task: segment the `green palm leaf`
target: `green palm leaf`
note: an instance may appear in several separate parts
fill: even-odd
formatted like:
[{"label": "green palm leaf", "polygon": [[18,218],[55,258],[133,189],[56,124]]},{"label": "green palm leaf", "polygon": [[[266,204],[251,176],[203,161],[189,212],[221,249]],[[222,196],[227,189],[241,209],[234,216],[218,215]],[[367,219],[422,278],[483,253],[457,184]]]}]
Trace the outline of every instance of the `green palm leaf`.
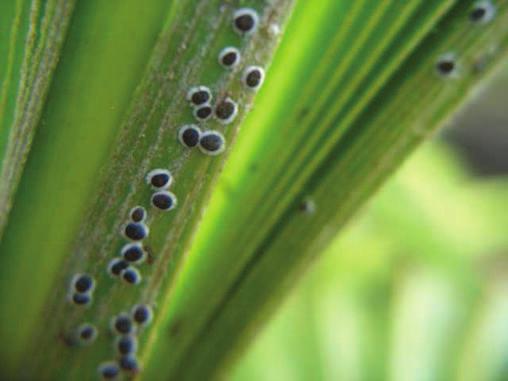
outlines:
[{"label": "green palm leaf", "polygon": [[[0,337],[10,345],[0,350],[6,376],[45,379],[92,379],[100,362],[115,358],[108,327],[111,317],[141,302],[155,307],[153,326],[139,333],[139,355],[145,379],[203,379],[219,374],[284,295],[311,260],[321,253],[348,219],[423,139],[440,127],[506,54],[508,39],[507,2],[409,1],[334,1],[249,0],[245,1],[197,0],[136,2],[9,0],[0,13],[6,33],[1,34],[0,209]],[[220,181],[215,184],[228,155],[211,156],[183,147],[177,138],[180,127],[195,120],[185,98],[191,86],[208,85],[217,103],[229,97],[237,101],[239,113],[234,122],[226,126],[213,119],[201,126],[224,134],[228,150],[235,145]],[[151,259],[140,268],[144,280],[137,286],[126,285],[108,275],[107,266],[126,243],[120,232],[135,204],[148,209],[149,237],[142,242]],[[152,191],[144,181],[147,173],[157,167],[171,170],[178,206],[167,214],[149,206]],[[97,283],[91,307],[83,309],[66,302],[69,281],[75,273],[90,273]],[[284,37],[259,97],[242,83],[242,71],[251,64],[268,69],[280,38]],[[234,33],[232,15],[241,7],[252,7],[259,16],[259,26],[251,36]],[[69,336],[83,322],[91,322],[100,330],[96,342],[88,348],[69,348]],[[241,65],[229,71],[216,62],[220,50],[233,45],[241,51]]]}]

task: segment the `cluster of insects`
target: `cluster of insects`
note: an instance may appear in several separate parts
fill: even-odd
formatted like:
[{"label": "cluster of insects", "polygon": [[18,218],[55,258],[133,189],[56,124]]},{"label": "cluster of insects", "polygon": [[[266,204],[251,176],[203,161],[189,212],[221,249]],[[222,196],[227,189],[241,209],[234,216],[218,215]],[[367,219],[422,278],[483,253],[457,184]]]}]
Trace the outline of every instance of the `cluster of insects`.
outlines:
[{"label": "cluster of insects", "polygon": [[[193,109],[193,116],[199,124],[213,118],[223,125],[227,125],[234,121],[238,113],[238,103],[229,97],[218,100],[213,105],[213,95],[209,87],[202,85],[189,88],[186,98]],[[182,145],[189,148],[198,147],[202,153],[209,155],[217,155],[223,152],[226,144],[224,136],[220,132],[212,130],[204,131],[196,124],[186,124],[178,130],[178,139]],[[259,21],[257,12],[249,8],[242,8],[235,11],[233,18],[233,29],[242,36],[250,35],[256,31]],[[253,90],[257,90],[263,82],[265,74],[263,67],[252,65],[244,67],[241,77],[241,81],[246,88]],[[222,49],[218,56],[218,61],[221,66],[227,69],[235,69],[242,63],[241,51],[231,45]]]},{"label": "cluster of insects", "polygon": [[146,179],[148,184],[150,184],[154,191],[151,198],[151,204],[157,209],[165,211],[169,211],[175,208],[177,204],[177,200],[175,195],[168,190],[171,185],[173,181],[172,175],[168,170],[162,169],[156,169],[150,172],[149,172]]},{"label": "cluster of insects", "polygon": [[[112,332],[118,335],[115,342],[116,349],[121,358],[116,362],[105,362],[99,366],[99,372],[103,378],[115,378],[121,370],[133,373],[139,371],[139,365],[135,355],[137,348],[137,331],[151,322],[153,314],[151,308],[145,305],[135,305],[130,314],[124,312],[112,318],[111,325]],[[112,259],[108,265],[108,273],[113,277],[119,277],[127,283],[135,285],[140,283],[142,279],[140,272],[136,266],[143,263],[147,259],[147,254],[142,244],[142,240],[148,236],[150,230],[146,224],[147,212],[143,206],[136,206],[129,211],[129,221],[122,229],[124,237],[131,241],[123,246],[118,257]],[[146,181],[153,191],[151,198],[152,206],[163,211],[173,210],[177,204],[176,196],[168,190],[173,182],[173,177],[168,169],[154,169],[147,174]]]},{"label": "cluster of insects", "polygon": [[[488,0],[483,1],[479,1],[474,4],[469,14],[470,23],[481,25],[489,23],[495,16],[496,12],[496,8],[492,2]],[[436,62],[436,70],[439,75],[452,78],[457,76],[458,72],[457,58],[454,53],[449,52],[441,55]]]},{"label": "cluster of insects", "polygon": [[[129,222],[125,224],[122,230],[124,237],[131,241],[123,246],[118,257],[112,259],[108,265],[108,273],[114,277],[119,277],[129,284],[136,284],[140,283],[142,278],[140,273],[136,266],[143,263],[147,259],[147,254],[142,244],[142,240],[146,238],[149,233],[149,229],[145,222],[147,218],[147,212],[145,208],[141,206],[136,206],[129,212]],[[173,193],[168,191],[173,181],[173,177],[169,171],[165,169],[154,169],[147,174],[146,181],[154,191],[151,197],[151,205],[160,210],[167,211],[174,209],[177,204],[177,198]]]},{"label": "cluster of insects", "polygon": [[[189,148],[198,147],[201,152],[208,155],[217,155],[224,151],[226,143],[223,134],[214,130],[202,130],[204,121],[213,118],[224,126],[232,123],[238,114],[238,103],[228,96],[214,101],[212,91],[206,86],[201,85],[190,88],[187,94],[187,100],[193,109],[193,115],[197,122],[182,126],[178,132],[178,139],[181,144]],[[139,371],[140,366],[136,357],[139,333],[152,321],[153,313],[151,306],[137,303],[129,312],[123,312],[111,318],[110,329],[114,337],[115,361],[107,361],[100,364],[98,368],[99,375],[104,379],[116,379],[122,371],[133,374]],[[142,241],[149,236],[150,230],[147,223],[148,213],[144,206],[137,205],[129,211],[128,220],[121,228],[122,235],[127,241],[120,249],[118,255],[108,262],[107,271],[112,278],[120,279],[127,284],[136,285],[142,281],[142,276],[138,267],[149,258],[146,245]],[[173,176],[169,170],[158,168],[150,171],[146,176],[146,181],[152,192],[150,199],[151,206],[160,211],[169,211],[177,207],[177,197],[169,190],[173,182]],[[96,282],[91,275],[80,273],[72,278],[68,293],[68,298],[72,304],[82,306],[91,305]],[[234,11],[232,23],[234,31],[242,36],[250,35],[256,31],[259,21],[258,14],[251,8],[242,8]],[[263,82],[265,74],[263,68],[253,65],[246,65],[241,71],[240,80],[247,89],[257,90]],[[86,322],[78,326],[71,334],[72,344],[83,346],[93,343],[98,336],[98,330],[93,324]],[[228,69],[239,68],[242,61],[241,52],[237,47],[227,46],[218,55],[219,64]]]},{"label": "cluster of insects", "polygon": [[[138,336],[142,331],[142,329],[151,323],[153,316],[153,312],[150,306],[139,304],[132,307],[129,313],[123,312],[115,316],[111,319],[110,328],[112,333],[115,337],[114,344],[115,351],[118,357],[116,361],[107,361],[100,364],[98,369],[102,378],[109,379],[115,378],[123,371],[133,374],[139,371],[139,364],[136,355],[138,344]],[[75,331],[73,337],[73,343],[82,346],[91,344],[97,338],[98,332],[95,326],[89,323],[83,323]]]},{"label": "cluster of insects", "polygon": [[[110,361],[99,365],[99,372],[103,378],[115,378],[122,370],[133,373],[140,369],[135,355],[137,348],[137,333],[151,322],[153,315],[152,309],[146,305],[135,305],[130,313],[122,313],[112,319],[111,326],[112,332],[117,335],[115,346],[120,357],[116,362]],[[136,206],[129,211],[129,220],[122,228],[123,235],[129,242],[123,245],[119,256],[112,259],[107,266],[108,273],[115,278],[120,278],[128,284],[136,285],[140,283],[142,278],[137,266],[143,263],[147,259],[147,254],[141,242],[149,235],[149,229],[146,224],[147,212],[143,206]],[[146,181],[153,191],[151,199],[152,206],[163,211],[168,211],[176,207],[177,201],[176,196],[168,190],[174,180],[171,174],[167,169],[154,169],[147,174]],[[87,305],[91,303],[95,284],[94,278],[88,274],[75,274],[72,279],[68,292],[68,299],[75,305]],[[81,346],[94,342],[98,334],[97,328],[89,323],[83,323],[72,333],[71,342]]]},{"label": "cluster of insects", "polygon": [[92,301],[93,293],[95,286],[95,281],[91,275],[85,274],[77,274],[71,279],[71,284],[69,288],[68,297],[74,304],[84,306],[90,304]]},{"label": "cluster of insects", "polygon": [[108,361],[100,364],[98,369],[101,376],[106,379],[111,379],[117,377],[122,370],[131,373],[136,373],[140,369],[136,354],[138,346],[138,336],[142,329],[151,323],[153,316],[152,309],[146,305],[135,305],[129,313],[123,312],[112,318],[110,325],[111,331],[115,336],[114,346],[118,357],[118,361]]}]

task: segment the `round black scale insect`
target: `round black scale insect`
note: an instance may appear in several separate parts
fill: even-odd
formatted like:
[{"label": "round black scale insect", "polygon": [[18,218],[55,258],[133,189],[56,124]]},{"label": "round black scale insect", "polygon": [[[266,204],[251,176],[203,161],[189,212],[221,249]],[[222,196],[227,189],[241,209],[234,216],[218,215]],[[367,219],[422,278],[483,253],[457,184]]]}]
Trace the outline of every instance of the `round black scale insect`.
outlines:
[{"label": "round black scale insect", "polygon": [[244,71],[242,79],[245,86],[250,89],[257,90],[262,84],[264,80],[265,72],[264,74],[264,69],[258,66],[249,66]]},{"label": "round black scale insect", "polygon": [[124,313],[122,313],[117,316],[112,318],[111,323],[111,328],[114,333],[122,335],[126,335],[130,334],[134,332],[134,326],[131,319],[128,314]]},{"label": "round black scale insect", "polygon": [[152,186],[153,189],[159,190],[164,189],[168,189],[171,184],[173,179],[171,174],[169,170],[163,169],[154,169],[147,174],[146,179],[147,183]]},{"label": "round black scale insect", "polygon": [[206,105],[202,105],[195,108],[193,114],[195,118],[199,121],[203,121],[208,120],[211,116],[213,112],[213,111],[212,107],[208,104],[204,104]]},{"label": "round black scale insect", "polygon": [[209,88],[205,86],[195,86],[197,87],[193,87],[188,91],[187,96],[187,100],[194,106],[198,106],[207,104],[211,102],[212,98],[212,96],[211,92]]},{"label": "round black scale insect", "polygon": [[120,373],[120,369],[118,365],[114,362],[106,362],[101,364],[98,368],[98,372],[101,377],[101,378],[109,380],[112,379],[116,378],[119,374]]},{"label": "round black scale insect", "polygon": [[133,208],[132,208],[129,214],[130,220],[134,222],[143,222],[146,218],[147,214],[145,209],[141,206],[137,206]]},{"label": "round black scale insect", "polygon": [[115,345],[117,350],[120,355],[128,355],[136,352],[137,350],[137,340],[135,336],[131,335],[125,335],[118,338]]},{"label": "round black scale insect", "polygon": [[153,206],[161,210],[167,211],[171,210],[175,208],[177,204],[177,200],[176,196],[172,193],[167,191],[160,191],[154,193],[151,198],[151,202]]},{"label": "round black scale insect", "polygon": [[86,345],[90,344],[91,343],[96,340],[97,334],[98,336],[97,330],[94,326],[88,323],[84,323],[77,328],[76,335],[79,344]]},{"label": "round black scale insect", "polygon": [[241,58],[240,52],[237,48],[233,47],[225,47],[219,54],[218,60],[221,65],[226,68],[232,68],[238,65],[240,61],[240,56]]},{"label": "round black scale insect", "polygon": [[439,74],[444,77],[452,77],[457,71],[457,65],[456,60],[453,54],[449,53],[442,55],[438,60],[436,64],[436,69],[438,73]]},{"label": "round black scale insect", "polygon": [[145,224],[141,223],[133,222],[129,222],[131,223],[126,224],[124,228],[124,233],[125,237],[133,241],[138,241],[142,240],[147,237],[149,233],[149,229],[148,228]]},{"label": "round black scale insect", "polygon": [[178,138],[181,143],[185,146],[189,148],[195,147],[198,143],[201,135],[201,131],[199,127],[195,125],[191,124],[189,125],[185,125],[181,127],[178,133]]},{"label": "round black scale insect", "polygon": [[216,131],[207,131],[202,134],[199,145],[200,150],[204,153],[208,155],[213,155],[211,156],[217,155],[221,153],[225,150],[225,140],[224,136],[220,133]]},{"label": "round black scale insect", "polygon": [[236,32],[242,35],[252,34],[256,29],[259,21],[258,13],[253,9],[249,8],[242,8],[237,10],[236,10],[233,16],[233,26]]},{"label": "round black scale insect", "polygon": [[119,361],[120,368],[126,371],[135,373],[139,371],[139,365],[137,360],[135,356],[131,355],[125,355],[127,356],[122,356]]},{"label": "round black scale insect", "polygon": [[130,243],[132,244],[128,244],[124,245],[121,251],[121,255],[124,259],[126,261],[132,263],[139,263],[143,262],[146,256],[142,246],[138,243]]},{"label": "round black scale insect", "polygon": [[72,286],[75,292],[80,293],[85,293],[93,291],[94,285],[95,284],[94,280],[90,275],[86,274],[78,274],[73,277],[72,284]]},{"label": "round black scale insect", "polygon": [[217,104],[215,108],[215,115],[218,121],[222,124],[229,124],[234,120],[237,115],[238,111],[238,107],[236,103],[231,98],[227,98]]},{"label": "round black scale insect", "polygon": [[479,1],[474,4],[469,16],[471,21],[478,24],[483,24],[487,23],[493,19],[497,10],[491,1]]},{"label": "round black scale insect", "polygon": [[72,304],[73,303],[77,305],[84,306],[90,304],[92,300],[92,297],[87,293],[73,293],[71,297]]},{"label": "round black scale insect", "polygon": [[122,271],[121,276],[123,280],[127,283],[134,285],[136,285],[140,283],[142,279],[141,275],[137,269],[131,266],[129,266],[129,267]]},{"label": "round black scale insect", "polygon": [[115,277],[120,276],[121,272],[129,266],[128,262],[121,258],[114,258],[109,262],[108,267],[108,272],[110,275]]},{"label": "round black scale insect", "polygon": [[151,307],[150,307],[146,305],[139,304],[141,305],[135,305],[133,308],[131,313],[133,321],[139,325],[144,326],[146,326],[150,324],[153,318],[153,313]]}]

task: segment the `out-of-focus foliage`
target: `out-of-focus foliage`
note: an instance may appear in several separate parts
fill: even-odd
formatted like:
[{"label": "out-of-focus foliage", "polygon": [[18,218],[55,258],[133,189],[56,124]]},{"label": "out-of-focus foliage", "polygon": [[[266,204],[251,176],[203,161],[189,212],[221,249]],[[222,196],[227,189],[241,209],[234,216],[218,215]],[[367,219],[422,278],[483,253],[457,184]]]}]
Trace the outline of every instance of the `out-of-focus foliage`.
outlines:
[{"label": "out-of-focus foliage", "polygon": [[417,153],[373,200],[369,206],[331,246],[328,252],[300,286],[233,373],[234,380],[397,380],[503,380],[507,378],[508,334],[508,248],[506,201],[508,197],[508,179],[479,180],[467,175],[450,150],[433,142]]}]

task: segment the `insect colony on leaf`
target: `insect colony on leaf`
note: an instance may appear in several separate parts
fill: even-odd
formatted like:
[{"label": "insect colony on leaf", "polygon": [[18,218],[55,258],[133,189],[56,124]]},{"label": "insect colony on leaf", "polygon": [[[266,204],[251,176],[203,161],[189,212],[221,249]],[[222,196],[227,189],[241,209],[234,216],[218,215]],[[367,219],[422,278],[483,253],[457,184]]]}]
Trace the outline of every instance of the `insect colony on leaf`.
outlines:
[{"label": "insect colony on leaf", "polygon": [[[205,85],[191,86],[186,95],[186,99],[192,108],[193,115],[198,124],[186,124],[178,130],[177,140],[184,146],[190,148],[198,147],[201,153],[212,156],[221,154],[226,149],[226,139],[221,132],[203,128],[204,124],[212,118],[224,126],[233,122],[238,114],[239,107],[236,101],[229,96],[214,101],[212,90]],[[116,361],[109,361],[101,363],[98,368],[99,375],[104,379],[116,378],[122,370],[132,373],[139,371],[140,367],[136,357],[138,345],[137,336],[142,329],[150,324],[153,318],[152,308],[145,304],[136,304],[129,313],[123,312],[111,318],[111,330],[115,336],[114,347],[120,358]],[[110,277],[122,279],[126,284],[137,285],[142,281],[142,276],[137,266],[145,262],[147,255],[143,241],[149,236],[148,213],[144,206],[138,205],[129,210],[128,219],[121,229],[121,234],[128,242],[123,245],[118,255],[110,260],[106,269]],[[167,212],[173,210],[177,205],[177,198],[169,189],[174,181],[170,170],[163,168],[157,168],[148,172],[145,179],[153,191],[149,202],[154,210]],[[87,274],[77,274],[72,279],[68,294],[69,301],[77,305],[88,305],[92,302],[95,283],[94,278]],[[235,11],[232,18],[232,29],[242,37],[248,37],[256,31],[259,21],[258,13],[252,8],[242,8]],[[226,46],[218,53],[218,63],[224,68],[236,72],[243,60],[240,49],[233,46]],[[264,70],[258,66],[249,65],[244,68],[239,79],[245,87],[256,91],[261,85],[264,78]],[[91,323],[82,323],[73,333],[75,341],[81,345],[91,344],[97,337],[99,331]]]},{"label": "insect colony on leaf", "polygon": [[[214,156],[224,152],[226,145],[225,137],[222,133],[212,130],[202,130],[202,125],[213,117],[223,126],[233,122],[238,113],[238,104],[230,97],[218,100],[214,106],[212,90],[208,86],[200,85],[191,87],[186,94],[186,98],[193,110],[193,116],[201,126],[194,124],[187,124],[178,129],[177,140],[188,149],[198,147],[203,154]],[[135,355],[138,347],[137,335],[142,328],[150,324],[153,318],[153,312],[150,306],[138,303],[132,308],[130,313],[121,313],[111,319],[111,330],[116,336],[114,345],[121,358],[117,361],[102,362],[97,369],[102,379],[112,379],[117,377],[121,370],[137,372],[140,368]],[[142,206],[134,206],[129,213],[129,221],[122,228],[123,236],[131,241],[123,246],[118,257],[113,258],[106,268],[112,278],[121,278],[127,283],[135,285],[140,283],[142,279],[140,272],[135,266],[144,262],[147,256],[141,241],[149,236],[149,229],[145,222],[147,218],[147,210]],[[150,199],[152,207],[162,211],[170,211],[178,205],[176,196],[168,191],[174,179],[168,169],[154,169],[147,174],[146,181],[154,191]],[[74,304],[85,306],[91,304],[95,285],[94,278],[87,274],[77,274],[72,279],[67,298]],[[259,19],[257,12],[250,8],[241,8],[234,12],[232,22],[233,30],[242,37],[248,37],[258,29]],[[471,23],[480,25],[490,22],[496,14],[496,8],[491,1],[476,1],[470,10],[469,19]],[[260,66],[250,64],[244,67],[239,80],[245,88],[255,91],[262,86],[265,76],[265,70]],[[227,70],[236,70],[244,60],[239,49],[232,46],[226,46],[218,53],[218,63]],[[435,66],[437,73],[443,77],[455,77],[458,71],[457,57],[452,53],[445,53],[438,57]],[[74,332],[74,340],[80,345],[88,345],[96,339],[98,334],[96,327],[89,323],[83,323]]]},{"label": "insect colony on leaf", "polygon": [[[216,101],[215,105],[212,105],[213,95],[209,87],[202,85],[189,87],[186,98],[193,110],[193,115],[198,123],[203,123],[214,117],[220,124],[225,125],[232,123],[238,114],[238,105],[236,101],[229,97]],[[188,148],[198,147],[203,154],[215,156],[225,151],[226,143],[224,135],[218,131],[210,130],[203,131],[200,127],[193,124],[186,124],[179,129],[177,137],[179,142],[184,146]],[[248,36],[256,31],[259,23],[259,17],[256,11],[250,8],[240,8],[233,13],[232,24],[234,31],[244,37]],[[252,90],[257,90],[261,85],[264,79],[264,69],[259,66],[250,65],[245,68],[240,79],[244,86]],[[232,46],[226,46],[218,53],[218,64],[227,69],[234,69],[239,66],[242,60],[240,50]]]}]

